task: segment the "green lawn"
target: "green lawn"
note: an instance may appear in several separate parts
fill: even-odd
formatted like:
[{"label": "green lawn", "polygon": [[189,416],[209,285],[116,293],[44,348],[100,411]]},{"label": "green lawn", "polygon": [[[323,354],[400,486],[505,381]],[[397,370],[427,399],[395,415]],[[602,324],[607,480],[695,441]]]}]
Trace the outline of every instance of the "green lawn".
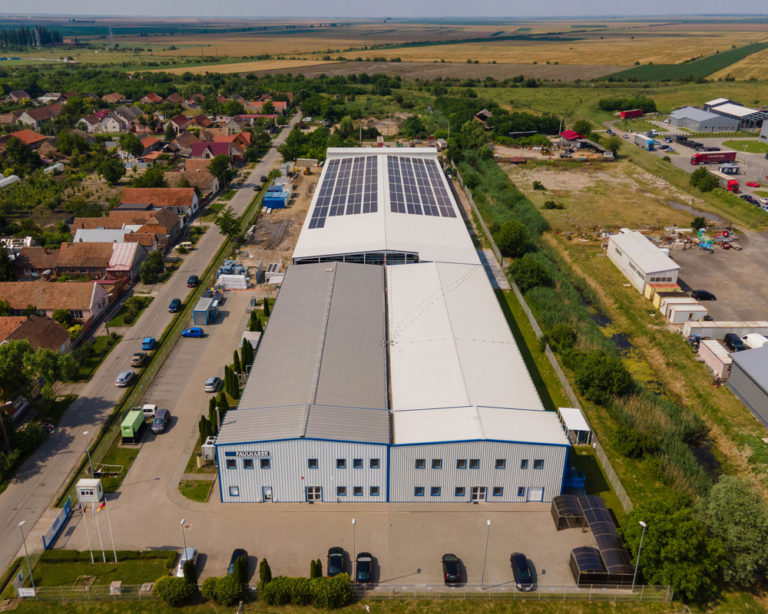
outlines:
[{"label": "green lawn", "polygon": [[[150,296],[134,296],[126,300],[120,308],[115,316],[109,321],[108,326],[113,327],[126,326],[132,326],[140,316],[141,314],[149,305],[153,301],[154,297]],[[133,317],[129,317],[127,323],[125,320],[126,313],[131,313]]]},{"label": "green lawn", "polygon": [[194,501],[205,503],[208,499],[214,483],[214,480],[184,480],[179,483],[179,490],[185,497]]},{"label": "green lawn", "polygon": [[[123,469],[120,477],[108,477],[102,478],[102,483],[104,492],[115,492],[119,487],[125,475],[138,454],[140,449],[139,446],[124,447],[120,445],[121,438],[119,434],[114,443],[101,461],[101,464],[108,465],[122,465]],[[99,467],[94,466],[95,470]]]},{"label": "green lawn", "polygon": [[222,202],[216,202],[209,205],[206,209],[205,213],[202,217],[202,220],[209,222],[213,222],[220,211],[224,209],[226,203]]},{"label": "green lawn", "polygon": [[764,143],[757,140],[743,140],[728,140],[723,143],[724,146],[744,152],[755,153],[768,153],[768,143]]},{"label": "green lawn", "polygon": [[79,362],[76,381],[88,381],[98,367],[119,341],[121,337],[114,338],[110,335],[102,335],[84,343],[90,343],[92,351],[89,356]]},{"label": "green lawn", "polygon": [[[136,553],[117,552],[118,564],[115,566],[112,552],[107,553],[107,563],[91,563],[88,551],[77,553],[69,551],[79,559],[75,563],[71,560],[63,561],[55,559],[67,555],[68,551],[53,550],[45,553],[32,570],[36,586],[70,586],[82,575],[91,575],[95,577],[94,584],[106,585],[118,579],[125,584],[132,585],[154,581],[159,577],[167,574],[177,556],[176,551],[141,553],[142,558],[136,558]],[[98,554],[94,551],[95,560],[101,560],[101,550]],[[105,554],[107,545],[105,541]]]},{"label": "green lawn", "polygon": [[[230,189],[219,197],[218,200],[221,201],[230,201],[234,197],[237,192],[238,191],[234,189]],[[220,209],[224,207],[221,203],[217,203]]]}]

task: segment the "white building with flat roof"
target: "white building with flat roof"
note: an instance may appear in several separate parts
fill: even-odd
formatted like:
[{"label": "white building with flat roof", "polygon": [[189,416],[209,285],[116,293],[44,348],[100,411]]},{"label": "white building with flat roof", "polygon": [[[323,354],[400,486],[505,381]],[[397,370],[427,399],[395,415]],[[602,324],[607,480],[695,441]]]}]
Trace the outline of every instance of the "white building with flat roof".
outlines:
[{"label": "white building with flat roof", "polygon": [[617,234],[608,236],[607,256],[622,272],[634,287],[643,293],[647,283],[676,283],[680,266],[669,257],[668,253],[654,245],[650,240],[639,232],[624,228]]}]

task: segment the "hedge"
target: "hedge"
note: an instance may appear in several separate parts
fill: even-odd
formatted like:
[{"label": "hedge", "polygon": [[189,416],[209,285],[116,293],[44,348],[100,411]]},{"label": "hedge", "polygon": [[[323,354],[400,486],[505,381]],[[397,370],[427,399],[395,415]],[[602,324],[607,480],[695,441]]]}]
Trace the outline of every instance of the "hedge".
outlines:
[{"label": "hedge", "polygon": [[339,608],[351,603],[353,596],[350,580],[348,574],[340,574],[331,578],[324,577],[311,579],[305,578],[296,578],[280,576],[260,585],[259,592],[260,597],[267,605],[312,605],[316,607],[328,609]]}]

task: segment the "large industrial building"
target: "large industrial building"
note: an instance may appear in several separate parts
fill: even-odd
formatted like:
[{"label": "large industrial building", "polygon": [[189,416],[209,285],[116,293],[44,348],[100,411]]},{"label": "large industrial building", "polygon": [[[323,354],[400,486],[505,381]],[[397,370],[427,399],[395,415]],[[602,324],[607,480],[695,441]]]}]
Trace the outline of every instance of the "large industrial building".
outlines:
[{"label": "large industrial building", "polygon": [[705,102],[704,106],[704,110],[721,116],[736,121],[739,130],[753,130],[761,127],[764,120],[768,118],[768,112],[746,107],[740,104],[725,98],[720,98]]},{"label": "large industrial building", "polygon": [[696,132],[724,132],[737,131],[740,123],[737,119],[695,108],[696,107],[686,106],[671,112],[669,116],[669,121],[672,126],[684,128]]},{"label": "large industrial building", "polygon": [[384,501],[397,502],[549,501],[562,491],[570,444],[556,413],[545,410],[440,168],[434,149],[331,149],[294,253],[295,266],[288,268],[238,407],[227,414],[216,442],[221,499],[226,502]]}]

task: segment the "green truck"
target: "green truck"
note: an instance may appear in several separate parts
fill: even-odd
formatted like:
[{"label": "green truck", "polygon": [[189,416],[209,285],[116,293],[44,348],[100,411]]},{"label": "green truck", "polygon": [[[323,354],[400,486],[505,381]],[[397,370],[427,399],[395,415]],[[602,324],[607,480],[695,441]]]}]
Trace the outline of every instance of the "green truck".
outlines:
[{"label": "green truck", "polygon": [[143,433],[145,422],[145,418],[144,413],[141,408],[130,410],[126,415],[121,424],[122,444],[134,444],[139,442]]}]

